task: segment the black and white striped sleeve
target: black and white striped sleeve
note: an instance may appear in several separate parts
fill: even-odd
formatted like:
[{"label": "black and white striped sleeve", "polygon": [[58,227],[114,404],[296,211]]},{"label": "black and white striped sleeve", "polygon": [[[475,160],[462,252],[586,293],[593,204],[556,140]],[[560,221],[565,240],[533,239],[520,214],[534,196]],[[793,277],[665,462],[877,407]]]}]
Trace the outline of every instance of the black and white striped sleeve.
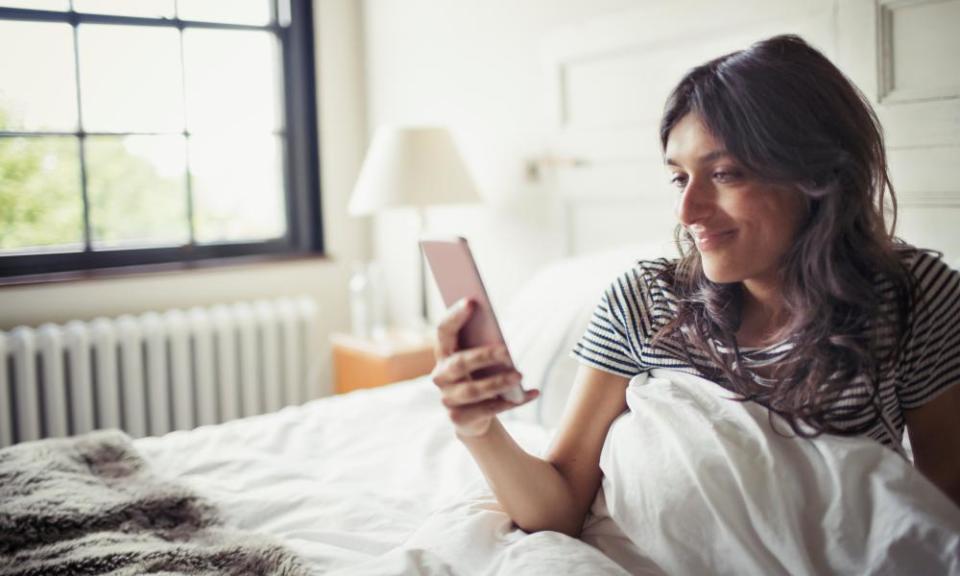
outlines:
[{"label": "black and white striped sleeve", "polygon": [[571,352],[581,363],[606,372],[631,378],[644,370],[638,352],[643,334],[649,332],[650,320],[648,300],[642,276],[634,269],[618,277],[605,291],[591,318],[585,332]]},{"label": "black and white striped sleeve", "polygon": [[928,253],[920,253],[911,267],[917,287],[911,320],[910,333],[904,353],[898,393],[901,405],[905,410],[919,407],[954,385],[960,383],[960,272],[952,269],[941,259]]}]

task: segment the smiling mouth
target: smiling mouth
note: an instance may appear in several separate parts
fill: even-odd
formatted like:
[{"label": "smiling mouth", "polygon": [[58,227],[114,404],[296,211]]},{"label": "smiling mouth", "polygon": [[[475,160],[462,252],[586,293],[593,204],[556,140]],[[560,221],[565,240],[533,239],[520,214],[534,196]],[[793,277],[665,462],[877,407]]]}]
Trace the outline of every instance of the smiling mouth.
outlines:
[{"label": "smiling mouth", "polygon": [[727,231],[705,234],[698,234],[694,236],[697,247],[701,252],[710,251],[718,248],[732,239],[736,234],[736,230],[729,230]]}]

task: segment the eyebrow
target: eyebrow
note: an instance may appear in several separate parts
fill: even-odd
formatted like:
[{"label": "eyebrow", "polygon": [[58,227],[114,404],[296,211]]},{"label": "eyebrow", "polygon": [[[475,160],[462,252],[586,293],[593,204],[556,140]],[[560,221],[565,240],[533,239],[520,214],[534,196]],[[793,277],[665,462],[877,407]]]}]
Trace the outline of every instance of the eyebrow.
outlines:
[{"label": "eyebrow", "polygon": [[[704,164],[721,158],[731,156],[725,149],[717,149],[700,156],[697,160],[697,164]],[[676,161],[669,157],[665,157],[663,162],[667,165],[680,166]]]}]

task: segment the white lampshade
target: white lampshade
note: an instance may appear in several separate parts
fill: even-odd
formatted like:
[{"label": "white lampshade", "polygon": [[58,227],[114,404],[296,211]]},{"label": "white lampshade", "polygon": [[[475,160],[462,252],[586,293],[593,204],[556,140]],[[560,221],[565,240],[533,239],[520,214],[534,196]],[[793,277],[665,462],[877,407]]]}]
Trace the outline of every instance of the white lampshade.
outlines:
[{"label": "white lampshade", "polygon": [[444,127],[382,127],[377,130],[368,151],[348,206],[349,213],[356,216],[371,214],[383,209],[397,207],[422,207],[430,205],[480,202],[480,196],[450,134]]}]

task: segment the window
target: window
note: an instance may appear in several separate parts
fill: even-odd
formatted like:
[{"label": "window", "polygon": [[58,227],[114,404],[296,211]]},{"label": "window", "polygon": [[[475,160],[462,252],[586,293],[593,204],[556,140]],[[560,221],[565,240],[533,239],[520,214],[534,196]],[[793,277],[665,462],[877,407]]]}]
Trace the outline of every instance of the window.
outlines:
[{"label": "window", "polygon": [[166,263],[192,263],[214,259],[322,251],[310,0],[0,0],[0,277]]}]

